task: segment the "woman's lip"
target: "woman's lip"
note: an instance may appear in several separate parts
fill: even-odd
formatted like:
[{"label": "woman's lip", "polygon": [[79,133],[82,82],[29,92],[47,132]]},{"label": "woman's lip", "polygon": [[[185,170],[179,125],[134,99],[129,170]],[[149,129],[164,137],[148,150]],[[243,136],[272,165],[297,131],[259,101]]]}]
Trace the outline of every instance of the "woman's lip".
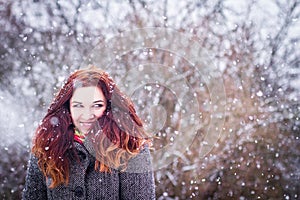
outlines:
[{"label": "woman's lip", "polygon": [[80,124],[81,126],[88,127],[92,125],[94,123],[92,122],[80,122]]}]

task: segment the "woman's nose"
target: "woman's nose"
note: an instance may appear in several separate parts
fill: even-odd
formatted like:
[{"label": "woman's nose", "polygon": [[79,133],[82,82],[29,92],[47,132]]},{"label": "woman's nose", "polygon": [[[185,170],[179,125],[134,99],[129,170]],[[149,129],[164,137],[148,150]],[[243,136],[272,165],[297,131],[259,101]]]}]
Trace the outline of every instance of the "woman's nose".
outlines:
[{"label": "woman's nose", "polygon": [[85,109],[83,112],[81,117],[84,119],[92,119],[96,116],[95,115],[93,111],[89,109]]}]

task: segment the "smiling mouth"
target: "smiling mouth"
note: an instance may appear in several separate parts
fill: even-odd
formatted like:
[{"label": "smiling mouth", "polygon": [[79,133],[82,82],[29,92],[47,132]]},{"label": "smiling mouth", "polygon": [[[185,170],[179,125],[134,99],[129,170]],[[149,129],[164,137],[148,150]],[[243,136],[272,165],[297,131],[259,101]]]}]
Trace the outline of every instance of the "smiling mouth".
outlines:
[{"label": "smiling mouth", "polygon": [[93,124],[95,122],[81,122],[79,123],[81,127],[90,128]]}]

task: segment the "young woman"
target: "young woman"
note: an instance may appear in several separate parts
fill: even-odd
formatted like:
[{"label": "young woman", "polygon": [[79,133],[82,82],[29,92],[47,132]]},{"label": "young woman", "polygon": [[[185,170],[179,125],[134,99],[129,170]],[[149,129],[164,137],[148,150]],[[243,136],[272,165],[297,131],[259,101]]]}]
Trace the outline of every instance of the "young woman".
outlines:
[{"label": "young woman", "polygon": [[36,130],[26,178],[26,182],[22,198],[35,200],[42,199],[68,200],[73,199],[100,199],[107,200],[128,199],[133,200],[138,199],[142,200],[155,199],[154,181],[149,150],[150,141],[143,128],[142,123],[135,111],[133,104],[118,88],[108,74],[94,67],[79,70],[71,75],[50,106],[46,115]]}]

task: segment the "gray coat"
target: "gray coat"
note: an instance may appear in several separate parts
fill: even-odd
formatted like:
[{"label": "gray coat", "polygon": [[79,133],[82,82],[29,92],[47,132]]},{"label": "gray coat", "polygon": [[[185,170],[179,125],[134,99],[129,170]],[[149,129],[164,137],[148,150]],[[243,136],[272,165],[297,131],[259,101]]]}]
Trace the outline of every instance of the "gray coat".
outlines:
[{"label": "gray coat", "polygon": [[96,200],[116,200],[120,199],[125,200],[150,200],[155,199],[155,194],[153,173],[151,169],[151,163],[149,149],[145,148],[135,157],[130,160],[127,170],[123,172],[113,169],[111,173],[107,173],[96,171],[94,169],[95,158],[87,151],[85,147],[75,141],[75,146],[81,161],[82,162],[72,161],[70,169],[69,185],[61,185],[53,189],[48,188],[51,182],[51,179],[46,179],[41,172],[37,163],[37,158],[31,155],[29,162],[26,179],[26,182],[22,198],[24,200],[53,200],[73,200],[77,199]]}]

